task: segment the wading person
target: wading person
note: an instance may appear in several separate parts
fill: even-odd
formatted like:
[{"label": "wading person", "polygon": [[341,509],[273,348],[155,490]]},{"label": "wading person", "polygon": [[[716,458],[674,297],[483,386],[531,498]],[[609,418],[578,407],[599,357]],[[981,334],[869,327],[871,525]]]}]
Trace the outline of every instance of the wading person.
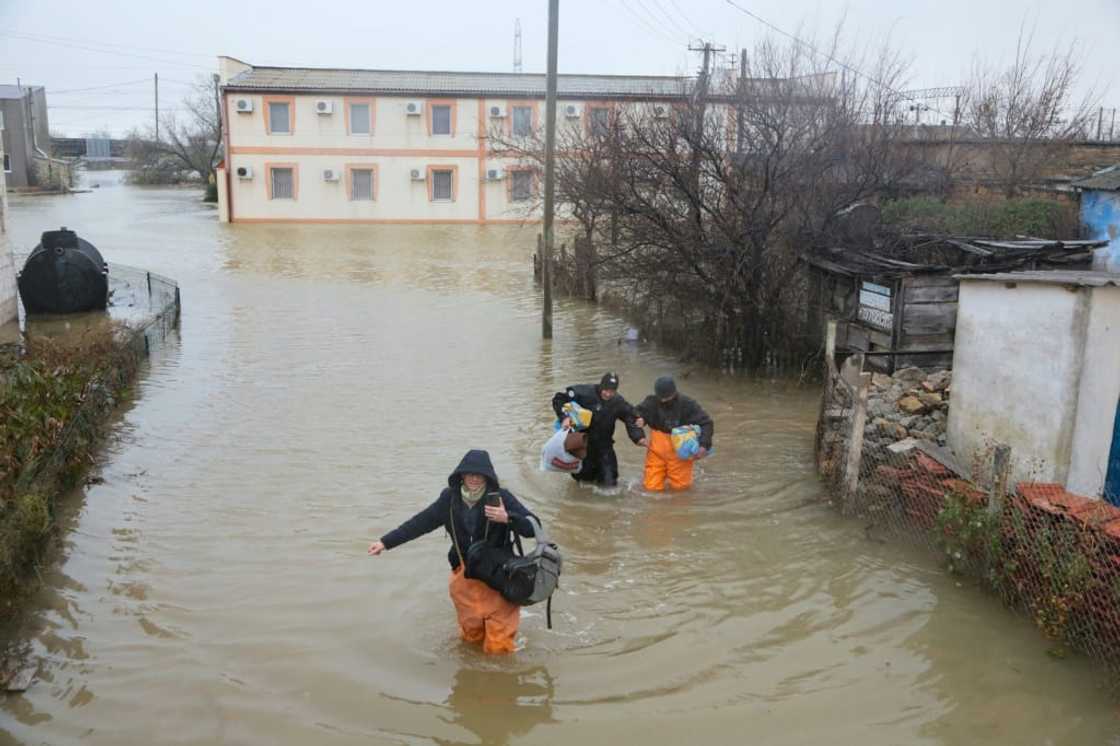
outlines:
[{"label": "wading person", "polygon": [[448,485],[433,503],[370,545],[368,554],[376,556],[441,527],[453,538],[447,557],[451,566],[449,593],[456,610],[462,639],[471,642],[481,642],[486,653],[513,653],[520,619],[520,607],[504,599],[500,593],[481,581],[464,577],[464,557],[473,543],[483,541],[489,548],[506,549],[513,545],[513,531],[524,537],[534,537],[534,527],[527,517],[533,515],[507,490],[501,489],[487,450],[470,450],[448,478]]},{"label": "wading person", "polygon": [[571,475],[578,481],[595,483],[605,487],[614,487],[618,480],[618,462],[614,447],[614,434],[617,422],[622,421],[631,440],[637,445],[644,437],[644,432],[636,423],[635,409],[618,393],[619,381],[617,374],[607,372],[601,379],[598,385],[581,384],[568,387],[565,391],[556,393],[552,401],[553,408],[558,418],[565,419],[563,405],[573,401],[593,414],[588,428],[587,455],[583,460],[581,470]]},{"label": "wading person", "polygon": [[[692,483],[694,461],[706,456],[711,447],[714,430],[713,420],[696,401],[679,393],[672,377],[664,376],[655,381],[654,395],[646,397],[637,407],[638,425],[649,425],[651,433],[648,441],[643,439],[639,444],[647,447],[647,451],[643,481],[645,489],[651,491],[663,491],[667,480],[671,490],[687,489]],[[672,429],[684,426],[696,426],[700,428],[699,448],[694,458],[684,459],[678,456],[672,440]]]}]

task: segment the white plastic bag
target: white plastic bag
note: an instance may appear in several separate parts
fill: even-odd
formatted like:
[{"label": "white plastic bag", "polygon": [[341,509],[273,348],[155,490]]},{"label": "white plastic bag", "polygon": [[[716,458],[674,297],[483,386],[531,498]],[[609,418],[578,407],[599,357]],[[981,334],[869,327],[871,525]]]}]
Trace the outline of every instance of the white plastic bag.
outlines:
[{"label": "white plastic bag", "polygon": [[552,435],[544,445],[541,452],[541,463],[540,467],[542,471],[552,471],[570,473],[579,472],[583,460],[565,450],[565,439],[573,431],[569,428],[561,428]]}]

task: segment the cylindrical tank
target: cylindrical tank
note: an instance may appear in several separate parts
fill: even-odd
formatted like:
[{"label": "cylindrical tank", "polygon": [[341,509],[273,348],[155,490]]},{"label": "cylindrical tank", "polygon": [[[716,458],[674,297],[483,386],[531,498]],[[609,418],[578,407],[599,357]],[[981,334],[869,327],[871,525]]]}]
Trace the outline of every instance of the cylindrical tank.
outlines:
[{"label": "cylindrical tank", "polygon": [[63,227],[59,230],[43,232],[39,243],[27,258],[17,279],[20,296],[27,312],[64,314],[93,310],[103,310],[107,307],[109,295],[108,282],[108,266],[96,248],[86,240],[79,238],[75,232]]}]

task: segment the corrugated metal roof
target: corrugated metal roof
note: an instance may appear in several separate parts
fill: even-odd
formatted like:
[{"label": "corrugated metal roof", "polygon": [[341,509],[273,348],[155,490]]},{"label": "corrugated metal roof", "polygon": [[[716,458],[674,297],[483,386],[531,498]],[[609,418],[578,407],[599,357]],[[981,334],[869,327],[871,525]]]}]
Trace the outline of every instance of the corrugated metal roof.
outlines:
[{"label": "corrugated metal roof", "polygon": [[[546,79],[544,74],[497,73],[268,67],[255,67],[231,78],[225,88],[233,90],[316,91],[359,92],[387,94],[527,96],[544,97],[546,90]],[[559,75],[558,80],[558,95],[562,97],[595,97],[670,98],[684,95],[690,84],[690,78],[662,76]]]},{"label": "corrugated metal roof", "polygon": [[961,280],[975,280],[1005,282],[1032,282],[1050,284],[1073,285],[1089,287],[1100,287],[1111,286],[1120,287],[1120,274],[1101,271],[1081,271],[1055,270],[1053,271],[1033,271],[959,275],[954,276]]},{"label": "corrugated metal roof", "polygon": [[1071,186],[1083,189],[1114,191],[1120,190],[1120,164],[1097,172],[1088,178],[1072,182]]}]

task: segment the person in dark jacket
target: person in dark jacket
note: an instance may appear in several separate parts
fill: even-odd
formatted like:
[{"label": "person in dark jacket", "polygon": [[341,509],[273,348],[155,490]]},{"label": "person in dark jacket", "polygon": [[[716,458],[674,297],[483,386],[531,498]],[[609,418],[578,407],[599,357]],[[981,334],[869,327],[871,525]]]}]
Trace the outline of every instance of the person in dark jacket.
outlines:
[{"label": "person in dark jacket", "polygon": [[672,377],[664,376],[655,381],[654,395],[646,397],[636,408],[640,417],[638,424],[650,426],[650,440],[638,443],[647,447],[644,477],[644,488],[651,491],[663,491],[667,479],[671,490],[687,489],[692,483],[694,459],[679,459],[671,439],[671,433],[674,428],[687,425],[700,426],[699,449],[695,459],[704,458],[711,448],[714,429],[713,420],[696,401],[679,393]]},{"label": "person in dark jacket", "polygon": [[552,401],[553,409],[559,419],[565,419],[563,404],[573,401],[593,413],[588,431],[587,454],[583,460],[580,471],[571,475],[578,481],[592,482],[607,487],[616,486],[618,478],[618,462],[614,447],[614,434],[617,421],[622,421],[631,440],[637,445],[646,435],[636,423],[635,409],[618,393],[619,381],[617,374],[607,372],[601,379],[599,385],[583,384],[570,386],[565,391],[556,393]]},{"label": "person in dark jacket", "polygon": [[442,527],[453,539],[447,556],[451,567],[449,594],[456,609],[462,640],[482,643],[484,652],[491,653],[513,652],[520,619],[520,607],[504,599],[500,593],[479,580],[464,577],[463,556],[474,541],[483,540],[494,547],[508,547],[513,545],[513,531],[524,537],[533,537],[536,531],[528,518],[533,515],[507,490],[501,488],[487,450],[470,450],[448,478],[448,485],[433,503],[370,545],[368,553],[375,556]]}]

